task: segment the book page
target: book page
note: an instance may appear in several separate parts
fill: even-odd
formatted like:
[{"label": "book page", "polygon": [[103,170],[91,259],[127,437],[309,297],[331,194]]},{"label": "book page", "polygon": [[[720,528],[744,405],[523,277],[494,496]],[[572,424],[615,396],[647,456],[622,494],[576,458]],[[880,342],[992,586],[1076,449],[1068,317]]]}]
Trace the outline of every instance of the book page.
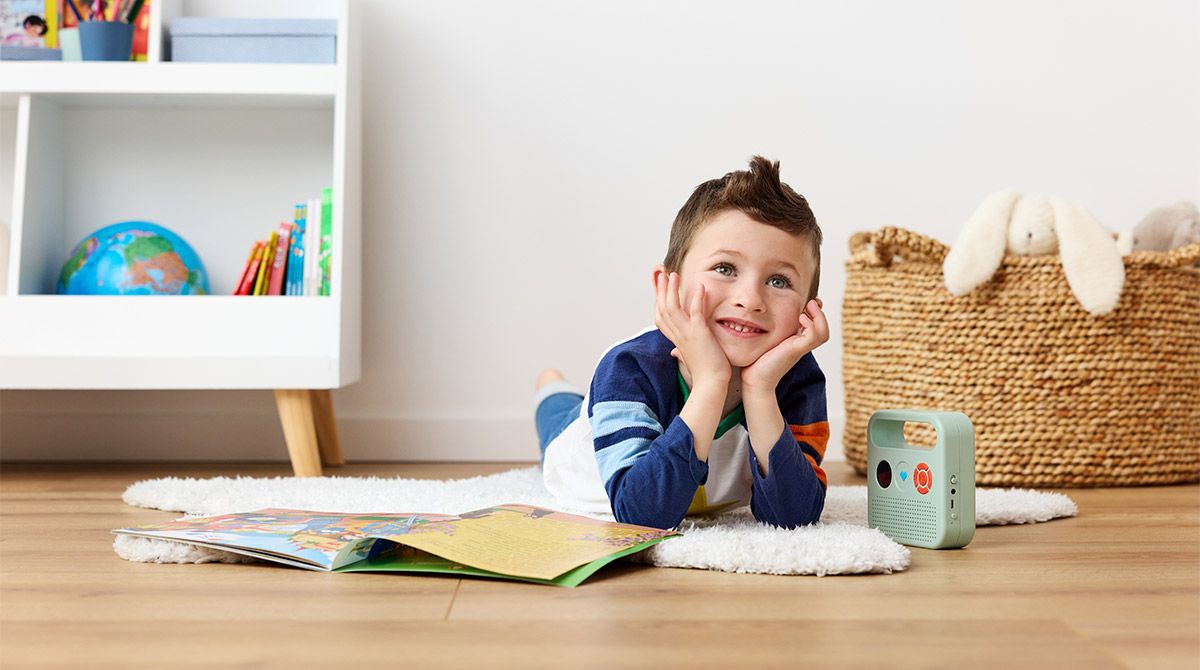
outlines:
[{"label": "book page", "polygon": [[327,513],[273,508],[250,512],[182,520],[115,531],[119,533],[196,543],[217,548],[235,548],[255,551],[255,555],[266,560],[275,560],[270,554],[287,556],[327,571],[367,557],[378,536],[401,534],[417,523],[457,518],[440,515],[353,514]]},{"label": "book page", "polygon": [[576,567],[635,546],[677,534],[671,531],[598,520],[538,507],[523,505],[503,505],[464,514],[441,521],[430,521],[416,525],[402,535],[383,537],[446,559],[496,573],[550,580]]},{"label": "book page", "polygon": [[596,560],[642,549],[676,532],[594,519],[534,506],[508,504],[453,516],[436,514],[345,514],[271,508],[258,511],[182,520],[114,531],[118,533],[196,543],[215,548],[227,548],[289,565],[304,564],[322,570],[337,570],[388,551],[392,542],[432,554],[442,559],[492,573],[549,581]]}]

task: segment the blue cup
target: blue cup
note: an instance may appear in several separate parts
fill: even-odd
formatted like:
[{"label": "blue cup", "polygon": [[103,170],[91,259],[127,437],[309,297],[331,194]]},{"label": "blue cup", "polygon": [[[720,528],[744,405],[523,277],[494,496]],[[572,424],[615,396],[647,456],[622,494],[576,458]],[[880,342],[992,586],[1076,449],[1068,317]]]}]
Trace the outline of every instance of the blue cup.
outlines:
[{"label": "blue cup", "polygon": [[133,24],[120,22],[86,21],[79,24],[79,38],[83,61],[126,61],[130,60],[134,28]]}]

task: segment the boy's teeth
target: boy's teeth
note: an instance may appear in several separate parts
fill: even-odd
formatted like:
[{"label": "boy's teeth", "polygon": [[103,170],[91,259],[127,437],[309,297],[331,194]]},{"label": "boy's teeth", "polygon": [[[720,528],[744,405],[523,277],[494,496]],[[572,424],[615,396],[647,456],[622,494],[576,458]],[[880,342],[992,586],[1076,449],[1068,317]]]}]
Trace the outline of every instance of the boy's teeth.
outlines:
[{"label": "boy's teeth", "polygon": [[758,329],[751,328],[743,326],[742,325],[729,322],[726,322],[725,325],[729,328],[739,332],[758,331]]}]

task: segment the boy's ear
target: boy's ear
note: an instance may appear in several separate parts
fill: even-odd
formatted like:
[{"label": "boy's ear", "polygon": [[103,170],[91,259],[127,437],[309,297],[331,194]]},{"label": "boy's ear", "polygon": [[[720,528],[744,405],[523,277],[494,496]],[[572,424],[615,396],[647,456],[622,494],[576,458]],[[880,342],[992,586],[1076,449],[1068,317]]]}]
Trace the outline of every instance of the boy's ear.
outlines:
[{"label": "boy's ear", "polygon": [[666,271],[665,266],[661,265],[656,265],[652,272],[652,286],[657,288],[657,283],[660,275],[665,275]]}]

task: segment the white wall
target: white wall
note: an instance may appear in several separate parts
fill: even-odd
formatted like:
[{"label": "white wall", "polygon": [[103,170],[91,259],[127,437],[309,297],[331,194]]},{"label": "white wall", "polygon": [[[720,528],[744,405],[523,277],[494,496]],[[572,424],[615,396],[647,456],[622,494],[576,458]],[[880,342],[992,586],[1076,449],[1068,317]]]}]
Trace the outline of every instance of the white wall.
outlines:
[{"label": "white wall", "polygon": [[[360,1],[365,35],[364,374],[361,383],[334,393],[346,455],[352,459],[533,459],[530,390],[537,370],[553,364],[584,384],[601,349],[651,321],[650,267],[661,258],[674,213],[697,183],[743,166],[754,152],[782,161],[784,179],[809,199],[826,236],[823,296],[834,325],[833,339],[817,353],[830,381],[830,415],[839,436],[843,412],[839,329],[847,238],[856,231],[897,224],[949,242],[983,195],[1004,186],[1076,199],[1114,229],[1130,228],[1149,209],[1184,198],[1200,200],[1200,7],[1197,2],[853,2],[829,3],[611,0],[603,3],[523,0],[443,2]],[[9,392],[2,393],[0,444],[4,458],[274,459],[286,454],[268,392]],[[0,132],[11,133],[11,117],[0,110]]]}]

